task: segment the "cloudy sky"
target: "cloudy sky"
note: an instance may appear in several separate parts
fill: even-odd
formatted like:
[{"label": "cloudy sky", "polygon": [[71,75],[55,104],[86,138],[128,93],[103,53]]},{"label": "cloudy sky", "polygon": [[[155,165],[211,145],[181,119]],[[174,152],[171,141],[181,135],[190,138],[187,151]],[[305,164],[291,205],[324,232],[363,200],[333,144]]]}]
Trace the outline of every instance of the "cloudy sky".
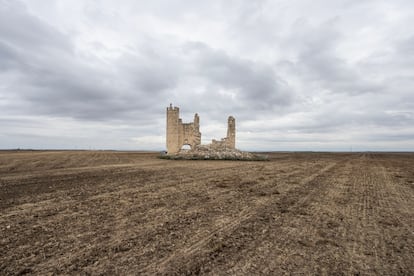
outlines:
[{"label": "cloudy sky", "polygon": [[111,0],[0,0],[0,148],[36,148],[160,150],[165,148],[165,109],[171,103],[180,107],[182,120],[191,121],[195,112],[199,113],[203,143],[225,136],[227,116],[234,115],[237,125],[237,147],[246,150],[414,150],[414,0],[283,0],[255,1],[219,0],[201,1],[167,0],[163,1]]}]

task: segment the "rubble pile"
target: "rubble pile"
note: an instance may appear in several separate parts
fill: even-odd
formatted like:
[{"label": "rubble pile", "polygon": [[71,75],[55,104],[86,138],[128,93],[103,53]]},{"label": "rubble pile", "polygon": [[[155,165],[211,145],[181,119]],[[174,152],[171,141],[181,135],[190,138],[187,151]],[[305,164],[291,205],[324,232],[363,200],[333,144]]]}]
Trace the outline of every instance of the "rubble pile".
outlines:
[{"label": "rubble pile", "polygon": [[194,149],[186,150],[181,150],[175,154],[168,155],[169,159],[199,160],[244,160],[251,161],[262,160],[266,160],[267,157],[255,154],[248,152],[241,151],[236,149],[223,146],[218,147],[213,145],[197,145]]}]

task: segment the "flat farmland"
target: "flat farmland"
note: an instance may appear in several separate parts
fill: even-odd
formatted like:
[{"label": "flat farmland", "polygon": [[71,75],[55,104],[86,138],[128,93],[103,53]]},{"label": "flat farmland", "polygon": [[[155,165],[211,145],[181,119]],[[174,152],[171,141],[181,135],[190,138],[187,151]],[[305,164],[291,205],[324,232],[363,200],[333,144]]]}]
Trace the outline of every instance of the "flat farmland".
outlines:
[{"label": "flat farmland", "polygon": [[287,274],[322,275],[414,275],[414,153],[269,153],[269,161],[257,162],[235,161],[177,161],[157,159],[157,153],[97,151],[0,151],[0,275],[29,274],[128,274],[145,275],[183,274],[246,275],[259,274],[282,275]]}]

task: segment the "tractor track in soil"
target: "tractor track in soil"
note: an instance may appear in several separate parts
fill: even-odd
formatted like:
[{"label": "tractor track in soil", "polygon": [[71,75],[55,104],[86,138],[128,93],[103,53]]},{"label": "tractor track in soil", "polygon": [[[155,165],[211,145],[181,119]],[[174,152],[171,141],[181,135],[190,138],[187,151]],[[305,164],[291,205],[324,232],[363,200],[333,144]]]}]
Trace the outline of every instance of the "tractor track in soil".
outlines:
[{"label": "tractor track in soil", "polygon": [[[272,198],[258,199],[252,208],[244,208],[235,218],[224,221],[215,227],[205,235],[192,237],[194,238],[189,241],[190,246],[177,251],[173,254],[163,259],[156,263],[151,265],[151,268],[156,270],[154,271],[149,270],[149,268],[145,268],[142,272],[148,272],[152,273],[154,272],[163,274],[171,270],[170,263],[179,262],[186,262],[191,259],[196,252],[201,250],[210,242],[220,236],[224,237],[229,235],[239,227],[246,221],[252,218],[265,209],[270,203],[271,205]],[[309,183],[333,167],[337,163],[333,163],[324,167],[316,173],[306,177],[300,182],[300,187]],[[291,187],[293,191],[287,191],[288,194],[297,192],[295,188]],[[301,199],[297,204],[301,204],[305,199]]]},{"label": "tractor track in soil", "polygon": [[346,153],[269,153],[269,162],[178,161],[160,160],[152,153],[90,151],[36,152],[0,152],[0,247],[0,274],[119,274],[166,275],[177,274],[246,275],[258,274],[285,275],[289,274],[324,275],[331,274],[356,275],[413,275],[414,248],[414,154]]}]

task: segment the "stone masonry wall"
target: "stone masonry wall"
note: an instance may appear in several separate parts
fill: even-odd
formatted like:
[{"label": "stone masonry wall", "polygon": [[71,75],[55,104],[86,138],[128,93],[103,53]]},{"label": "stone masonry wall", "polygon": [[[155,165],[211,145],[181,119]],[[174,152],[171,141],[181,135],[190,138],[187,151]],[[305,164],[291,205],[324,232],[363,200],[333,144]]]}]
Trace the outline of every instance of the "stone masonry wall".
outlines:
[{"label": "stone masonry wall", "polygon": [[199,130],[199,118],[198,114],[195,114],[193,123],[182,123],[182,121],[179,117],[179,108],[171,105],[167,109],[167,122],[166,139],[167,153],[170,154],[178,153],[184,145],[189,145],[192,149],[196,146],[201,144],[201,134]]},{"label": "stone masonry wall", "polygon": [[[171,103],[167,110],[167,129],[166,138],[167,154],[176,154],[182,149],[183,145],[189,145],[192,151],[201,144],[201,134],[199,130],[199,117],[197,113],[195,114],[193,123],[183,123],[179,116],[179,107],[173,107]],[[235,149],[236,130],[235,127],[235,118],[231,116],[228,119],[227,137],[223,138],[220,140],[212,140],[212,142],[209,146],[213,149],[217,150],[224,149]]]}]

